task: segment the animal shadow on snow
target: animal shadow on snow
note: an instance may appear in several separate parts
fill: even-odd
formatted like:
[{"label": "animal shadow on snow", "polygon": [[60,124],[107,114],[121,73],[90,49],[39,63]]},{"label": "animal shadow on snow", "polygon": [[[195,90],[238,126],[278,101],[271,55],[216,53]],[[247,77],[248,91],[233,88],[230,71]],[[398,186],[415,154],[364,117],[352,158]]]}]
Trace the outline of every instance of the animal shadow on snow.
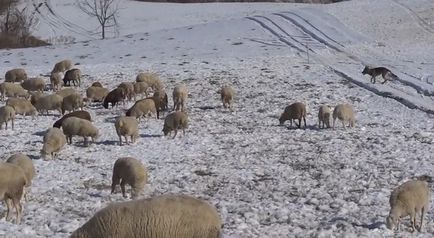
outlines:
[{"label": "animal shadow on snow", "polygon": [[38,131],[34,133],[33,134],[33,135],[40,136],[44,136],[46,133],[48,129],[47,130],[39,131]]},{"label": "animal shadow on snow", "polygon": [[139,134],[140,138],[159,138],[164,136],[161,134],[140,134],[140,136]]},{"label": "animal shadow on snow", "polygon": [[[360,227],[371,230],[375,229],[379,229],[381,226],[382,225],[386,223],[380,221],[376,221],[371,224],[362,224],[354,222],[351,222],[350,224],[355,227]],[[336,217],[334,218],[333,218],[328,222],[333,223],[337,223],[340,221],[344,222],[348,222],[349,221],[345,218],[341,217]]]}]

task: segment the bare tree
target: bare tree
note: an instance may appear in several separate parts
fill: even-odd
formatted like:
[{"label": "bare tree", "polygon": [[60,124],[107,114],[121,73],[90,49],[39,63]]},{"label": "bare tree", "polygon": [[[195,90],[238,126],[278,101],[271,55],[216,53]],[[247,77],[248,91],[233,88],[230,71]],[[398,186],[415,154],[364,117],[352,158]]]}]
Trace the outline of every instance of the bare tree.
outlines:
[{"label": "bare tree", "polygon": [[106,35],[106,28],[113,27],[116,32],[119,26],[117,21],[117,17],[119,10],[119,4],[120,0],[80,0],[78,3],[79,8],[88,15],[92,17],[96,17],[100,25],[101,29],[102,39],[105,39]]}]

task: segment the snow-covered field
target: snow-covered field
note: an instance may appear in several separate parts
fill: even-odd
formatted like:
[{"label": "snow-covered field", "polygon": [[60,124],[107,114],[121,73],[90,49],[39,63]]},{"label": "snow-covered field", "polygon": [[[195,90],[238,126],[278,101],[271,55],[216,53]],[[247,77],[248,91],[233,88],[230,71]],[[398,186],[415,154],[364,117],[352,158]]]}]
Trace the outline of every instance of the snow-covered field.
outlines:
[{"label": "snow-covered field", "polygon": [[[217,207],[224,224],[224,237],[391,237],[395,234],[383,224],[389,211],[389,194],[394,187],[414,176],[431,173],[433,169],[434,81],[434,44],[434,4],[428,0],[398,0],[394,1],[359,0],[326,5],[227,3],[193,4],[170,4],[125,2],[119,19],[121,26],[120,37],[101,41],[76,32],[78,28],[63,30],[41,20],[36,36],[71,36],[80,41],[73,44],[26,49],[0,50],[2,72],[15,67],[25,67],[30,76],[46,75],[58,60],[71,58],[84,73],[84,85],[79,89],[82,93],[94,80],[111,89],[124,81],[133,81],[139,71],[156,71],[165,83],[171,103],[171,92],[176,83],[183,82],[190,88],[187,109],[191,124],[185,135],[172,140],[162,136],[163,119],[147,119],[140,124],[140,139],[134,144],[119,147],[113,121],[134,103],[108,110],[95,103],[87,107],[102,135],[96,143],[84,148],[81,138],[77,138],[60,153],[58,161],[43,161],[39,157],[44,132],[60,117],[56,114],[39,116],[36,120],[19,116],[13,130],[1,130],[4,159],[17,152],[26,153],[33,158],[38,173],[24,208],[23,224],[15,225],[0,219],[0,237],[66,237],[90,218],[96,211],[112,202],[125,200],[120,194],[110,195],[111,174],[114,161],[121,156],[130,156],[140,159],[149,169],[150,181],[145,190],[145,197],[166,193],[185,193],[205,199]],[[335,105],[346,101],[354,106],[357,120],[355,128],[345,130],[341,128],[318,130],[317,125],[317,111],[321,104]],[[296,129],[278,125],[278,119],[285,106],[296,101],[303,101],[308,105],[307,129]],[[90,29],[94,26],[67,0],[51,1],[52,8],[64,19]],[[389,67],[401,79],[384,84],[369,84],[369,76],[360,74],[365,64]],[[236,89],[235,111],[231,112],[222,108],[217,91],[225,82]],[[434,235],[433,212],[428,211],[422,233],[411,234],[408,227],[409,219],[404,220],[405,227],[396,237],[428,237]],[[306,44],[309,48],[309,62],[305,51]]]}]

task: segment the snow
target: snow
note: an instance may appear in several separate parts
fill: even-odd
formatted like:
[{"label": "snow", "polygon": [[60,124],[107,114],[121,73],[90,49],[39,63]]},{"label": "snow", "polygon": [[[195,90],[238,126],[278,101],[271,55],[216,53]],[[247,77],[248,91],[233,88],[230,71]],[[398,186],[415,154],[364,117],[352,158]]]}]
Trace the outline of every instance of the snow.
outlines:
[{"label": "snow", "polygon": [[[16,225],[0,219],[0,237],[65,237],[84,223],[98,210],[110,203],[125,200],[120,194],[110,195],[112,166],[118,157],[131,156],[140,159],[149,170],[150,182],[146,187],[144,197],[167,193],[184,193],[203,198],[217,207],[224,224],[224,237],[378,237],[393,236],[394,232],[387,229],[384,222],[389,211],[389,196],[393,188],[414,176],[429,174],[433,167],[433,60],[432,32],[434,19],[433,2],[405,0],[389,1],[360,0],[327,5],[242,3],[178,4],[125,2],[119,19],[121,26],[120,37],[97,41],[95,35],[78,34],[81,28],[73,25],[74,30],[51,26],[42,18],[36,35],[53,37],[70,36],[78,40],[72,44],[0,51],[3,72],[13,67],[24,67],[30,76],[47,75],[57,61],[69,57],[84,74],[82,93],[92,82],[99,81],[111,89],[124,81],[133,81],[138,72],[150,70],[158,73],[164,82],[171,102],[171,92],[176,84],[183,81],[190,91],[187,106],[190,124],[186,134],[173,139],[162,137],[163,119],[148,118],[140,123],[140,137],[135,144],[119,146],[113,121],[134,103],[108,110],[95,103],[87,107],[102,135],[96,143],[84,148],[81,138],[74,138],[74,145],[67,145],[56,160],[44,161],[39,157],[44,132],[60,117],[57,113],[40,116],[34,120],[18,116],[14,130],[1,130],[4,159],[17,152],[29,154],[33,159],[38,172],[24,207],[22,224]],[[356,112],[356,127],[344,130],[338,121],[336,130],[317,128],[317,110],[322,103],[333,106],[342,102],[352,103]],[[306,102],[308,109],[306,130],[278,126],[278,119],[285,106],[294,101]],[[97,26],[79,12],[71,1],[59,0],[50,3],[57,14],[77,25],[91,29]],[[368,75],[360,74],[365,64],[387,66],[401,79],[380,84],[370,84]],[[425,237],[434,234],[433,213],[428,211],[422,233],[410,234],[408,218],[404,219],[405,228],[395,235],[401,237]],[[225,83],[232,85],[236,92],[234,112],[223,109],[217,91]],[[309,62],[305,51],[306,44],[309,48]]]}]

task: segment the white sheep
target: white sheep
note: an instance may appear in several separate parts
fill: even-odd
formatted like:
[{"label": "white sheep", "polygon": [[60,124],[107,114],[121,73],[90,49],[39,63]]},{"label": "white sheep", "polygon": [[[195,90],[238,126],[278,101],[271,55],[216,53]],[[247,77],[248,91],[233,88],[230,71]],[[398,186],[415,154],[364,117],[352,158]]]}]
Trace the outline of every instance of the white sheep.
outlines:
[{"label": "white sheep", "polygon": [[16,213],[16,218],[15,223],[19,224],[21,220],[22,209],[21,200],[23,196],[24,192],[24,188],[26,185],[26,177],[22,169],[16,165],[11,163],[0,163],[0,200],[3,200],[7,206],[6,221],[10,221],[11,217],[11,213],[12,205],[15,209]]},{"label": "white sheep", "polygon": [[61,105],[62,115],[67,111],[74,111],[80,108],[81,108],[82,111],[83,109],[84,104],[83,99],[80,94],[76,93],[74,94],[69,95],[65,97],[64,97]]},{"label": "white sheep", "polygon": [[120,88],[123,90],[124,94],[129,101],[135,100],[136,94],[135,96],[134,84],[130,82],[123,82],[117,87]]},{"label": "white sheep", "polygon": [[227,107],[231,110],[232,110],[232,104],[235,93],[236,92],[232,89],[233,88],[227,85],[224,85],[220,91],[221,99],[224,108],[228,108]]},{"label": "white sheep", "polygon": [[175,133],[173,137],[174,138],[175,138],[177,134],[178,129],[182,129],[183,131],[184,136],[185,134],[185,130],[188,126],[188,117],[186,113],[181,111],[176,111],[167,115],[164,122],[163,130],[162,130],[165,136],[169,135],[174,129]]},{"label": "white sheep", "polygon": [[306,107],[304,103],[299,102],[295,102],[285,108],[279,119],[280,125],[283,125],[285,121],[290,120],[290,126],[292,127],[292,121],[298,119],[299,121],[298,126],[296,122],[294,123],[299,127],[297,128],[301,128],[302,120],[303,118],[304,123],[304,127],[306,127]]},{"label": "white sheep", "polygon": [[25,90],[32,91],[36,91],[43,92],[45,88],[45,80],[42,78],[32,78],[30,79],[24,80],[21,84],[21,85]]},{"label": "white sheep", "polygon": [[82,74],[80,69],[75,68],[67,71],[66,72],[63,79],[63,82],[65,86],[70,86],[70,82],[72,81],[74,86],[76,86],[76,82],[80,88],[81,80],[81,74]]},{"label": "white sheep", "polygon": [[[392,229],[397,226],[399,230],[400,219],[409,215],[413,231],[417,229],[420,232],[422,228],[423,221],[425,213],[429,210],[430,196],[431,198],[429,185],[426,181],[416,180],[411,180],[402,184],[393,190],[391,194],[389,202],[391,209],[388,216],[386,220],[386,224],[387,228]],[[421,218],[420,225],[416,225],[416,217],[420,212]]]},{"label": "white sheep", "polygon": [[[330,107],[326,105],[322,105],[319,109],[318,116],[318,127],[321,128],[326,128],[324,127],[330,128],[331,109]],[[322,122],[322,127],[321,125]]]},{"label": "white sheep", "polygon": [[[83,119],[75,117],[69,117],[65,119],[64,119],[62,123],[62,127],[63,131],[67,138],[67,142],[72,145],[72,137],[75,135],[82,136],[84,139],[84,145],[87,146],[88,144],[88,137],[92,137],[92,142],[95,142],[96,140],[99,136],[99,132],[98,130],[90,121]],[[68,140],[69,137],[69,142]]]},{"label": "white sheep", "polygon": [[109,91],[107,88],[92,86],[86,90],[86,97],[91,101],[103,102],[104,98],[108,95]]},{"label": "white sheep", "polygon": [[17,114],[26,116],[27,115],[31,115],[33,119],[38,115],[38,113],[36,109],[31,103],[30,101],[25,99],[19,98],[10,98],[6,101],[6,105],[13,107],[15,111],[16,116]]},{"label": "white sheep", "polygon": [[122,145],[122,136],[126,137],[125,138],[126,143],[128,144],[128,136],[132,137],[131,138],[131,142],[134,143],[138,137],[138,122],[136,118],[135,117],[121,116],[115,122],[115,126],[118,137],[119,137],[120,145]]},{"label": "white sheep", "polygon": [[351,105],[344,103],[346,104],[340,104],[335,107],[333,113],[333,129],[335,129],[335,122],[337,118],[341,121],[344,128],[345,129],[346,129],[345,124],[345,122],[348,122],[348,124],[350,127],[354,127],[355,123],[355,114],[353,109]]},{"label": "white sheep", "polygon": [[148,97],[148,92],[147,92],[150,87],[147,82],[136,82],[133,84],[134,88],[134,93],[137,95],[141,95],[141,98],[145,97],[144,96]]},{"label": "white sheep", "polygon": [[12,129],[14,129],[15,111],[13,107],[5,105],[7,106],[4,106],[0,107],[0,131],[2,128],[3,123],[5,123],[6,124],[5,129],[7,129],[8,123],[8,121],[11,121],[12,127]]},{"label": "white sheep", "polygon": [[17,69],[12,69],[6,72],[5,75],[5,82],[20,82],[27,79],[27,74],[24,69],[20,68],[15,68]]},{"label": "white sheep", "polygon": [[51,87],[53,91],[59,91],[63,84],[62,80],[64,76],[65,75],[61,72],[52,72],[50,76],[50,81]]},{"label": "white sheep", "polygon": [[56,94],[63,97],[64,98],[72,94],[79,93],[73,88],[67,87],[69,88],[65,88],[60,90],[56,92]]},{"label": "white sheep", "polygon": [[66,137],[62,130],[58,128],[54,127],[49,129],[46,133],[43,138],[43,147],[40,153],[41,153],[41,157],[45,160],[51,159],[52,158],[54,159],[61,150],[62,150],[66,143]]},{"label": "white sheep", "polygon": [[34,100],[34,104],[33,104],[38,111],[39,112],[43,113],[45,111],[48,116],[48,111],[51,110],[55,110],[59,111],[60,115],[62,115],[62,107],[63,97],[57,94],[51,94],[49,95],[37,96],[32,100]]},{"label": "white sheep", "polygon": [[16,165],[22,169],[26,178],[26,188],[24,191],[24,197],[27,202],[27,195],[28,191],[26,190],[29,190],[32,183],[33,178],[35,177],[36,171],[32,161],[27,155],[20,153],[11,156],[5,161],[8,163],[14,164]]},{"label": "white sheep", "polygon": [[71,69],[73,65],[71,60],[66,59],[56,63],[54,66],[53,70],[51,72],[53,73],[60,72],[62,73],[66,71]]},{"label": "white sheep", "polygon": [[139,119],[140,122],[141,117],[145,117],[150,114],[152,114],[157,115],[157,111],[155,103],[153,99],[152,98],[148,98],[146,99],[142,99],[138,101],[126,112],[126,116],[129,116],[134,117]]},{"label": "white sheep", "polygon": [[173,91],[173,101],[174,105],[173,110],[178,110],[185,111],[185,106],[186,100],[188,96],[188,92],[186,87],[184,84],[180,84],[176,86],[175,87]]},{"label": "white sheep", "polygon": [[194,238],[215,238],[222,237],[222,223],[215,207],[202,200],[186,195],[161,195],[152,198],[136,200],[111,204],[100,210],[88,221],[82,226],[72,233],[71,238],[87,238],[110,237],[129,238],[129,237]]},{"label": "white sheep", "polygon": [[139,73],[136,77],[136,82],[145,82],[151,87],[155,90],[162,87],[162,84],[157,74],[149,72],[141,72],[143,73]]},{"label": "white sheep", "polygon": [[152,97],[153,98],[157,108],[157,118],[159,118],[159,113],[160,111],[164,111],[168,109],[168,98],[167,94],[163,88],[156,89]]},{"label": "white sheep", "polygon": [[10,82],[3,82],[5,83],[1,83],[0,86],[1,100],[4,101],[5,96],[10,97],[21,97],[28,98],[30,95],[27,90],[24,89],[21,85],[12,83]]},{"label": "white sheep", "polygon": [[123,197],[127,198],[125,190],[125,185],[127,184],[131,186],[131,198],[133,199],[139,196],[148,180],[148,175],[147,170],[143,164],[138,160],[134,158],[130,157],[118,158],[114,164],[111,189],[111,193],[114,194],[116,189],[116,186],[120,184],[121,189]]}]

